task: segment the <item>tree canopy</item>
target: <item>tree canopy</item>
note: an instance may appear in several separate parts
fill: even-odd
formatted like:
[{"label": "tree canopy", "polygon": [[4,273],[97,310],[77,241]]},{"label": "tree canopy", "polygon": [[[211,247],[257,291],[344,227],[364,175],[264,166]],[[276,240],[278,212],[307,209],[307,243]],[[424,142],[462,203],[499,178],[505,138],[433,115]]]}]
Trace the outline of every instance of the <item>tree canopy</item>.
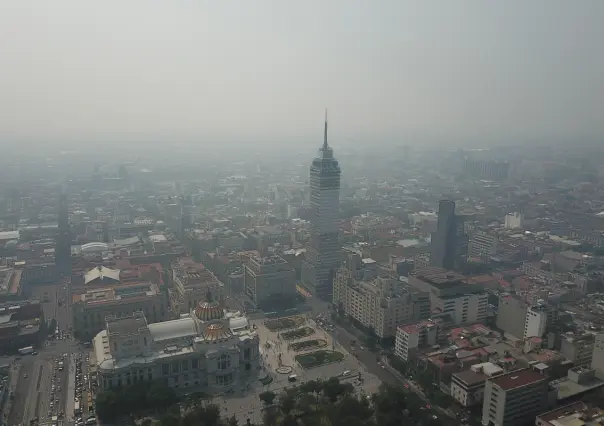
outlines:
[{"label": "tree canopy", "polygon": [[[97,411],[101,419],[110,422],[122,416],[145,412],[158,420],[153,421],[153,426],[240,426],[262,425],[267,426],[391,426],[422,424],[424,426],[439,426],[443,424],[452,424],[451,419],[441,422],[435,412],[428,408],[421,398],[403,388],[382,385],[377,393],[371,396],[358,394],[352,384],[340,382],[336,377],[325,380],[307,381],[296,387],[286,388],[278,393],[266,391],[259,394],[259,407],[262,407],[262,419],[260,423],[254,423],[249,419],[239,422],[235,416],[227,412],[222,412],[219,405],[205,403],[201,399],[194,403],[190,394],[177,404],[174,392],[160,383],[147,384],[138,384],[121,390],[102,392],[97,396]],[[141,425],[150,426],[149,420],[142,420]]]}]

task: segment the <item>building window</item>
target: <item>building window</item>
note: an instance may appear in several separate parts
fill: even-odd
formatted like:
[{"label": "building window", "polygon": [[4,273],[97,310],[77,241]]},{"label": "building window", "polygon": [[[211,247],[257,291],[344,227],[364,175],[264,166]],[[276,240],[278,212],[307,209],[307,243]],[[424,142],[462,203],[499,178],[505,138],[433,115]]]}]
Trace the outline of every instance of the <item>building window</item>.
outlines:
[{"label": "building window", "polygon": [[188,371],[189,369],[189,361],[187,360],[183,360],[182,363],[182,369],[183,373],[184,371]]},{"label": "building window", "polygon": [[194,371],[195,370],[199,368],[199,360],[195,358],[191,360],[191,367]]},{"label": "building window", "polygon": [[228,385],[232,383],[233,379],[232,373],[228,373],[230,374],[216,376],[216,385],[223,386]]},{"label": "building window", "polygon": [[[170,374],[170,365],[167,363],[163,363],[162,366],[162,373],[165,377],[166,376]],[[152,374],[150,370],[149,373],[150,376]]]},{"label": "building window", "polygon": [[225,354],[224,354],[222,355],[221,355],[218,361],[218,369],[220,370],[224,370],[230,367],[231,365],[231,360],[229,355]]},{"label": "building window", "polygon": [[180,363],[177,361],[172,363],[172,374],[180,372]]}]

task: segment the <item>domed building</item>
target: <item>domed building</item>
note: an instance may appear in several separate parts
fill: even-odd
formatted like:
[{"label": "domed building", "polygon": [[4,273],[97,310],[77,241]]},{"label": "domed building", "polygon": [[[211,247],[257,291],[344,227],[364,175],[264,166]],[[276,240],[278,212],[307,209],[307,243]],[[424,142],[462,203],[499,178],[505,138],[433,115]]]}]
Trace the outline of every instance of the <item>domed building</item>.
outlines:
[{"label": "domed building", "polygon": [[122,318],[107,317],[105,330],[101,331],[93,340],[97,363],[99,387],[103,390],[118,386],[126,386],[141,380],[163,380],[173,388],[190,388],[207,392],[222,392],[235,387],[239,383],[255,376],[260,369],[259,337],[250,326],[247,318],[239,312],[226,311],[221,303],[208,297],[207,301],[199,302],[195,308],[175,320],[149,324],[141,311]]}]

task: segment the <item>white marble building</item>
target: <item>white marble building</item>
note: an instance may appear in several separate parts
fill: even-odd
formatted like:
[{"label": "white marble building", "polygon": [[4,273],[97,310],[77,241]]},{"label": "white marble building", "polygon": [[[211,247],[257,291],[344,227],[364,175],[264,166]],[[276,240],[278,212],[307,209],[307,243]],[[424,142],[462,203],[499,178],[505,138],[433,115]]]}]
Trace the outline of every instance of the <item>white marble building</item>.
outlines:
[{"label": "white marble building", "polygon": [[257,374],[260,367],[259,340],[257,333],[250,328],[247,318],[238,312],[225,312],[217,302],[200,302],[195,309],[175,320],[149,324],[141,311],[123,318],[107,317],[106,329],[97,334],[93,341],[96,356],[99,385],[100,390],[129,385],[144,380],[162,380],[174,388],[194,388],[210,392],[217,392],[231,388],[241,380]]}]

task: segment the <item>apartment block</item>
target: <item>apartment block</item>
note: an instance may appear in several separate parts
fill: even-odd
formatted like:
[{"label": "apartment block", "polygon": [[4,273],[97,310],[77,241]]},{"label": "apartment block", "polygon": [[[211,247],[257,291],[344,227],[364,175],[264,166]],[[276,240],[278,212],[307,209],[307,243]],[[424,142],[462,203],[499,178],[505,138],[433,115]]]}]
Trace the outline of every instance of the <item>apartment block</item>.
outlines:
[{"label": "apartment block", "polygon": [[545,302],[539,301],[537,305],[528,308],[525,323],[525,329],[523,337],[525,339],[532,337],[543,337],[547,331],[556,331],[557,327],[559,312],[557,307]]},{"label": "apartment block", "polygon": [[433,346],[438,344],[441,340],[443,328],[441,321],[426,320],[413,324],[405,325],[401,325],[397,327],[395,343],[395,354],[404,361],[410,361],[420,348]]},{"label": "apartment block", "polygon": [[476,231],[471,234],[468,249],[468,256],[471,258],[481,260],[488,262],[492,256],[497,255],[498,243],[498,238],[496,235],[486,232],[480,231]]},{"label": "apartment block", "polygon": [[497,327],[504,332],[518,339],[523,339],[525,332],[526,319],[528,308],[527,303],[519,299],[512,296],[507,296],[500,298],[497,314],[496,323]]},{"label": "apartment block", "polygon": [[389,277],[380,276],[377,264],[373,259],[362,259],[359,254],[354,253],[349,255],[335,275],[333,290],[333,303],[350,316],[361,323],[365,327],[373,329],[377,336],[381,338],[394,337],[398,331],[396,326],[430,318],[430,301],[428,293],[416,289]]},{"label": "apartment block", "polygon": [[595,338],[595,335],[586,333],[587,334],[578,335],[570,332],[562,335],[560,352],[566,359],[571,361],[574,365],[579,367],[586,366],[590,366],[592,362]]},{"label": "apartment block", "polygon": [[488,362],[470,366],[470,369],[452,374],[451,381],[451,396],[460,404],[465,407],[470,407],[482,403],[487,379],[503,373],[504,369],[492,363]]},{"label": "apartment block", "polygon": [[409,284],[414,287],[430,294],[431,306],[432,310],[442,314],[448,314],[455,324],[470,324],[485,321],[489,297],[481,284],[469,284],[464,276],[457,273],[439,268],[428,268],[416,271],[409,278]]},{"label": "apartment block", "polygon": [[499,375],[487,380],[484,393],[482,423],[485,426],[512,426],[528,424],[534,421],[537,415],[547,410],[548,404],[548,377],[528,368]]}]

